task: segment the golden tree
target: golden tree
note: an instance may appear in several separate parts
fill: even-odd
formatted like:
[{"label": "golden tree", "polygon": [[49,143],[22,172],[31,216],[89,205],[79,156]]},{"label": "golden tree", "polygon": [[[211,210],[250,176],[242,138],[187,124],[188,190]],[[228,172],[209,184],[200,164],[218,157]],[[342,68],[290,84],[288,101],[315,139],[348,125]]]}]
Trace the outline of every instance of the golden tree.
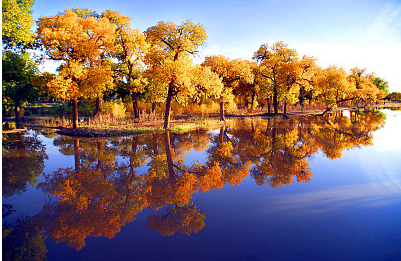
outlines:
[{"label": "golden tree", "polygon": [[[187,21],[179,26],[171,22],[160,22],[155,26],[148,28],[145,34],[151,46],[149,52],[146,56],[146,62],[149,66],[147,73],[150,77],[158,82],[158,87],[167,87],[167,96],[165,101],[166,105],[164,124],[165,129],[169,128],[171,105],[173,98],[185,104],[185,97],[191,96],[196,93],[202,83],[194,84],[193,74],[197,74],[203,72],[207,74],[203,77],[198,77],[200,80],[211,79],[218,87],[219,84],[216,78],[207,78],[208,72],[195,69],[194,71],[190,55],[196,54],[198,49],[205,41],[207,37],[205,28],[199,24],[195,24],[190,21]],[[207,83],[210,87],[213,83]]]},{"label": "golden tree", "polygon": [[354,99],[354,93],[355,89],[351,83],[348,80],[346,72],[341,68],[334,66],[329,66],[328,68],[320,70],[316,76],[316,91],[317,99],[325,104],[327,108],[323,114],[332,109],[337,107],[340,103]]},{"label": "golden tree", "polygon": [[237,59],[232,60],[228,58],[221,55],[213,55],[205,57],[205,60],[202,64],[202,66],[209,67],[211,68],[212,72],[216,73],[222,80],[224,87],[219,100],[220,104],[220,120],[224,121],[225,119],[224,104],[233,100],[234,99],[233,90],[241,81],[248,83],[253,83],[253,76],[250,64],[247,60]]},{"label": "golden tree", "polygon": [[375,83],[376,77],[374,73],[367,74],[366,70],[368,69],[364,68],[355,67],[350,70],[348,77],[351,84],[355,87],[354,92],[354,97],[358,108],[359,101],[360,102],[364,103],[363,107],[366,107],[369,103],[374,102],[385,97],[386,95],[385,91],[378,88]]},{"label": "golden tree", "polygon": [[271,47],[267,44],[262,44],[256,53],[255,51],[253,58],[258,62],[259,68],[258,72],[260,76],[266,79],[263,86],[261,86],[262,92],[265,91],[271,93],[271,97],[273,101],[274,113],[277,114],[280,100],[285,103],[289,102],[292,103],[297,100],[295,98],[296,91],[294,88],[297,82],[299,74],[300,73],[298,64],[299,60],[296,50],[288,48],[288,44],[280,41],[275,43]]},{"label": "golden tree", "polygon": [[47,56],[51,59],[64,62],[59,69],[58,75],[53,76],[52,80],[46,85],[45,91],[51,94],[67,100],[71,100],[73,105],[73,128],[77,128],[78,124],[78,117],[77,102],[82,97],[97,97],[101,96],[103,91],[111,84],[111,78],[112,72],[110,67],[102,58],[112,49],[114,41],[114,27],[107,18],[96,18],[92,16],[85,18],[80,17],[77,13],[69,9],[55,16],[40,18],[37,23],[37,38],[41,44],[45,47]]},{"label": "golden tree", "polygon": [[137,120],[139,117],[139,112],[137,100],[138,94],[144,92],[147,84],[147,80],[143,78],[141,72],[143,72],[145,65],[143,61],[148,49],[148,46],[145,35],[141,33],[138,29],[134,30],[130,28],[130,18],[126,16],[122,16],[119,12],[108,10],[102,14],[102,16],[108,18],[115,27],[115,47],[112,56],[117,58],[119,62],[118,66],[117,73],[126,83],[126,88],[131,96],[134,110],[134,116]]}]

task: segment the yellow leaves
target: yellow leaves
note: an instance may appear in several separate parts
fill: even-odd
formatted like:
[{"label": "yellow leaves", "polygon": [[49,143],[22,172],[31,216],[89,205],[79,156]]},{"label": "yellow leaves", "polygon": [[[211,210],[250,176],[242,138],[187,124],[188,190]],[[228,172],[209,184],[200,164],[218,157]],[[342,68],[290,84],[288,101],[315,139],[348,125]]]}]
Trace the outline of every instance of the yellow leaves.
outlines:
[{"label": "yellow leaves", "polygon": [[178,55],[182,52],[191,53],[195,53],[200,46],[206,41],[207,37],[205,28],[201,25],[194,24],[190,21],[186,21],[180,25],[176,25],[171,22],[160,22],[155,26],[148,28],[145,33],[149,42],[153,45],[159,46],[163,50],[166,52],[172,52],[174,60],[178,59]]},{"label": "yellow leaves", "polygon": [[204,67],[197,65],[192,68],[191,73],[191,82],[190,86],[191,90],[190,90],[189,94],[194,102],[199,103],[208,99],[211,97],[216,98],[220,97],[222,91],[224,87],[219,76],[211,71],[210,67]]},{"label": "yellow leaves", "polygon": [[114,28],[107,18],[79,17],[74,11],[67,9],[64,13],[60,13],[53,17],[46,17],[39,19],[37,33],[38,40],[44,45],[50,58],[54,60],[60,60],[66,62],[60,67],[59,76],[55,76],[51,82],[47,84],[49,92],[64,99],[77,99],[83,96],[85,97],[92,96],[99,97],[101,92],[106,88],[112,84],[111,79],[112,72],[110,67],[101,61],[100,56],[108,52],[113,48],[114,42]]}]

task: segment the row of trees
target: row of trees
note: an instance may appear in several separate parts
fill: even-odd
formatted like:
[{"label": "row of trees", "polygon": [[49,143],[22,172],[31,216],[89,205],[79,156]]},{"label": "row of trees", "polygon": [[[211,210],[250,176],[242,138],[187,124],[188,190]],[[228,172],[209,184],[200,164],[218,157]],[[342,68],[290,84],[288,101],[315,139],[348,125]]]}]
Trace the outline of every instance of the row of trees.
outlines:
[{"label": "row of trees", "polygon": [[[339,158],[345,149],[372,145],[372,132],[384,123],[384,114],[368,112],[364,114],[352,113],[349,118],[336,114],[310,119],[304,118],[287,120],[267,119],[221,127],[219,132],[200,130],[178,134],[168,132],[106,140],[82,140],[59,136],[53,141],[61,153],[75,158],[75,166],[71,168],[61,168],[45,176],[38,187],[47,194],[58,198],[47,203],[39,214],[32,219],[37,227],[36,231],[47,231],[47,235],[56,242],[66,242],[69,246],[79,250],[84,246],[87,237],[94,236],[114,237],[124,225],[135,220],[136,216],[147,208],[156,210],[148,219],[148,226],[163,235],[171,235],[178,233],[189,235],[199,232],[205,225],[206,213],[202,213],[194,198],[196,194],[222,188],[227,184],[240,185],[247,176],[251,176],[259,186],[278,188],[292,184],[295,180],[299,182],[312,182],[312,174],[309,168],[309,159],[320,150],[327,158],[334,159]],[[37,138],[26,135],[18,148],[14,146],[15,140],[7,140],[3,154],[3,187],[6,197],[25,191],[28,182],[32,185],[38,182],[38,175],[43,172],[44,162],[47,157],[43,145]],[[188,163],[187,156],[192,149],[205,152],[205,162],[194,161]],[[19,243],[14,237],[22,236],[13,231],[5,237],[6,246]],[[29,167],[20,168],[22,154]]]},{"label": "row of trees", "polygon": [[[172,101],[182,104],[193,103],[202,103],[212,100],[220,104],[220,119],[225,120],[225,104],[237,100],[253,109],[256,100],[261,104],[267,104],[269,114],[272,106],[274,114],[278,114],[281,106],[285,116],[288,105],[299,102],[303,105],[306,99],[318,101],[326,105],[328,110],[333,108],[346,101],[351,101],[364,106],[369,103],[385,97],[388,86],[387,82],[368,73],[363,69],[355,67],[349,73],[335,66],[320,68],[313,57],[304,56],[300,58],[296,51],[283,42],[278,42],[271,45],[264,44],[254,53],[253,60],[233,59],[219,55],[207,56],[201,65],[193,64],[192,55],[197,55],[207,39],[206,30],[202,25],[187,21],[179,25],[169,22],[160,22],[143,32],[131,28],[130,18],[114,11],[109,10],[99,15],[91,10],[74,8],[66,10],[54,16],[40,18],[37,22],[36,47],[45,52],[45,58],[61,62],[57,75],[45,73],[35,79],[33,86],[40,87],[42,91],[59,98],[72,101],[73,109],[73,128],[78,127],[78,101],[83,98],[96,99],[96,113],[100,113],[100,104],[104,95],[112,89],[121,96],[130,95],[133,105],[135,118],[139,118],[138,98],[151,103],[154,111],[158,102],[165,103],[165,112],[164,129],[169,127]],[[23,99],[13,97],[16,109]],[[14,43],[6,38],[9,47]],[[6,92],[6,97],[11,97],[10,92]],[[14,85],[10,85],[8,89],[15,89]]]}]

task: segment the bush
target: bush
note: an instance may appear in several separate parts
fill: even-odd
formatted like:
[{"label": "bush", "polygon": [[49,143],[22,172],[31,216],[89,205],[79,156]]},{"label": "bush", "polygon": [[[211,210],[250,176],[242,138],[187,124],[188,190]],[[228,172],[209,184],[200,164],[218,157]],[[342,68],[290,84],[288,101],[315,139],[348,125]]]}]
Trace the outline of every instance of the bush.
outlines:
[{"label": "bush", "polygon": [[113,116],[114,117],[121,118],[125,117],[126,109],[124,105],[121,100],[114,100],[112,101],[108,101],[103,103],[101,109],[103,114],[108,114]]}]

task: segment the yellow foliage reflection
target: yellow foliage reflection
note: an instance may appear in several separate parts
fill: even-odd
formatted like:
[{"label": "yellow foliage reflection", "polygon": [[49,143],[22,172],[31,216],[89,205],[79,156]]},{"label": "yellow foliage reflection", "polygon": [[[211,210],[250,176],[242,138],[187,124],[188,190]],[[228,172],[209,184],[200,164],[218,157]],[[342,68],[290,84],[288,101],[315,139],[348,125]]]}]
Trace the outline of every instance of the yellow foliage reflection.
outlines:
[{"label": "yellow foliage reflection", "polygon": [[[295,180],[299,182],[312,182],[312,176],[309,161],[310,157],[320,151],[331,159],[340,158],[343,150],[372,145],[372,132],[383,124],[384,118],[382,114],[369,112],[362,114],[351,113],[350,118],[337,114],[328,114],[323,117],[292,119],[288,120],[265,119],[239,121],[231,127],[223,127],[216,131],[199,130],[192,132],[177,134],[167,132],[141,136],[126,137],[117,139],[94,140],[59,137],[54,141],[62,153],[75,156],[75,168],[60,169],[51,174],[44,176],[46,180],[38,186],[47,194],[55,196],[58,200],[46,205],[39,217],[43,220],[50,237],[57,242],[64,242],[78,250],[84,247],[87,236],[103,236],[113,238],[127,222],[133,221],[138,214],[148,208],[157,212],[148,217],[148,227],[157,231],[161,234],[171,236],[177,233],[188,235],[199,232],[205,225],[205,216],[195,204],[192,197],[196,194],[223,188],[226,184],[239,185],[250,175],[258,185],[276,188],[291,184]],[[205,160],[188,159],[191,149],[203,153]]]}]

